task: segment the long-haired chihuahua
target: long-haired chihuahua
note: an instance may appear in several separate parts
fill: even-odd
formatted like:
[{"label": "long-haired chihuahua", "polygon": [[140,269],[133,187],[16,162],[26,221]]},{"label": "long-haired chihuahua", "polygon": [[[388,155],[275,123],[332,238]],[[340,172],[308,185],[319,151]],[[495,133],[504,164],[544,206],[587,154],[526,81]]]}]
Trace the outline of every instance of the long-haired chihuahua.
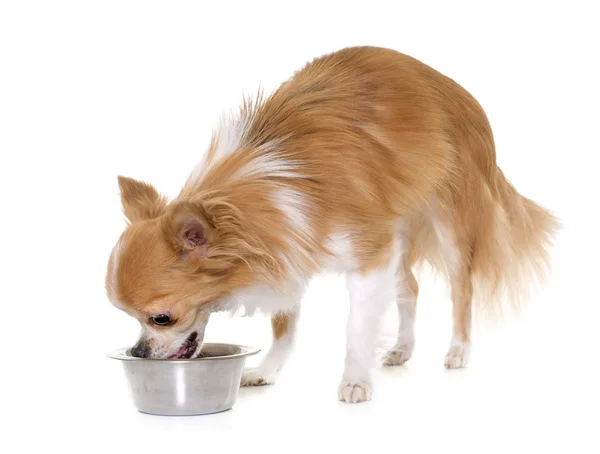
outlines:
[{"label": "long-haired chihuahua", "polygon": [[448,368],[464,368],[470,352],[472,312],[477,309],[492,311],[521,303],[532,278],[540,277],[547,265],[547,250],[558,222],[548,211],[518,193],[497,166],[493,135],[485,113],[475,99],[457,83],[415,59],[388,49],[357,46],[326,55],[305,65],[273,93],[245,100],[237,114],[223,119],[215,130],[205,158],[192,172],[177,197],[169,201],[149,184],[119,176],[122,207],[129,223],[110,255],[106,280],[107,295],[116,306],[139,320],[144,330],[132,352],[135,356],[151,358],[193,358],[199,354],[210,313],[244,308],[249,312],[260,310],[271,314],[274,342],[259,367],[245,372],[242,385],[273,384],[293,344],[302,294],[311,276],[329,270],[345,273],[350,299],[345,367],[339,389],[340,401],[359,402],[371,399],[370,369],[375,365],[376,334],[381,316],[390,302],[396,301],[400,319],[396,345],[383,357],[386,365],[400,365],[410,359],[414,348],[414,327],[418,287],[412,269],[425,260],[449,277],[453,307],[453,336],[443,364]]}]

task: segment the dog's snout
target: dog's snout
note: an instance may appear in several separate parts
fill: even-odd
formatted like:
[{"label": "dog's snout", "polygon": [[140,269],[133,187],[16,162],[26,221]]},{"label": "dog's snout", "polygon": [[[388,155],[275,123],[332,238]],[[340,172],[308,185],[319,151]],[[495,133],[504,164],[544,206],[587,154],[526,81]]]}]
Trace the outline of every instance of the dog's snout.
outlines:
[{"label": "dog's snout", "polygon": [[142,358],[147,358],[150,353],[150,349],[149,347],[146,343],[140,342],[134,346],[131,350],[131,355],[135,357]]}]

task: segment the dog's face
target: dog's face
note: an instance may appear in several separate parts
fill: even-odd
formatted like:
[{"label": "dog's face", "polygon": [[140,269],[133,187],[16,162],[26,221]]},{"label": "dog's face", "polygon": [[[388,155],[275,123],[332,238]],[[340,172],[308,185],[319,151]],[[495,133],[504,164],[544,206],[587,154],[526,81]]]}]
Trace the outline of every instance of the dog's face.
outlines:
[{"label": "dog's face", "polygon": [[247,282],[250,277],[243,260],[237,260],[236,254],[227,254],[223,258],[222,244],[227,242],[227,227],[220,235],[201,206],[186,202],[181,202],[167,206],[166,200],[152,186],[127,178],[120,177],[119,182],[124,212],[130,223],[113,249],[109,259],[106,281],[107,294],[113,304],[139,320],[142,326],[142,335],[132,351],[133,356],[152,358],[193,358],[200,353],[205,327],[212,311],[227,309],[222,306],[224,298],[235,288]]},{"label": "dog's face", "polygon": [[202,273],[188,273],[175,252],[165,240],[160,229],[160,218],[132,222],[121,236],[110,256],[106,281],[108,296],[116,306],[139,320],[142,326],[142,336],[132,351],[133,356],[156,358],[181,357],[187,358],[197,355],[208,319],[210,302],[218,296],[201,290]]}]

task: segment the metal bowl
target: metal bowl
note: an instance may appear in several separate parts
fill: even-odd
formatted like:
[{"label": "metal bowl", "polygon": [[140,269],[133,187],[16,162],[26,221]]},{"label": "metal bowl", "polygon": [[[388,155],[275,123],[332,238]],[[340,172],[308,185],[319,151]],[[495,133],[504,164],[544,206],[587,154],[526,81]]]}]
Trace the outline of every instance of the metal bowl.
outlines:
[{"label": "metal bowl", "polygon": [[215,413],[230,409],[235,403],[239,389],[244,365],[247,357],[258,353],[260,350],[238,345],[228,344],[208,343],[203,345],[201,357],[193,359],[149,359],[133,357],[129,349],[121,349],[109,354],[109,357],[122,361],[135,405],[140,412],[161,415],[197,415]]}]

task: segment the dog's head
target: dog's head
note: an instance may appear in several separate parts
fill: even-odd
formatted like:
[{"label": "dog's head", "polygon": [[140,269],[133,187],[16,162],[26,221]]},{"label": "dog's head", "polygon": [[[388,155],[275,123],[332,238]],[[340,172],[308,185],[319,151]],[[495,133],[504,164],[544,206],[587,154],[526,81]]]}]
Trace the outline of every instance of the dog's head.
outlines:
[{"label": "dog's head", "polygon": [[124,213],[129,223],[111,253],[106,278],[107,295],[113,304],[139,320],[142,326],[142,335],[132,351],[133,356],[152,358],[189,358],[198,356],[204,336],[204,330],[211,312],[230,309],[223,306],[232,290],[250,283],[251,275],[239,239],[240,224],[233,208],[226,203],[215,203],[208,207],[204,203],[191,201],[175,201],[171,204],[150,185],[128,178],[118,177]]}]

